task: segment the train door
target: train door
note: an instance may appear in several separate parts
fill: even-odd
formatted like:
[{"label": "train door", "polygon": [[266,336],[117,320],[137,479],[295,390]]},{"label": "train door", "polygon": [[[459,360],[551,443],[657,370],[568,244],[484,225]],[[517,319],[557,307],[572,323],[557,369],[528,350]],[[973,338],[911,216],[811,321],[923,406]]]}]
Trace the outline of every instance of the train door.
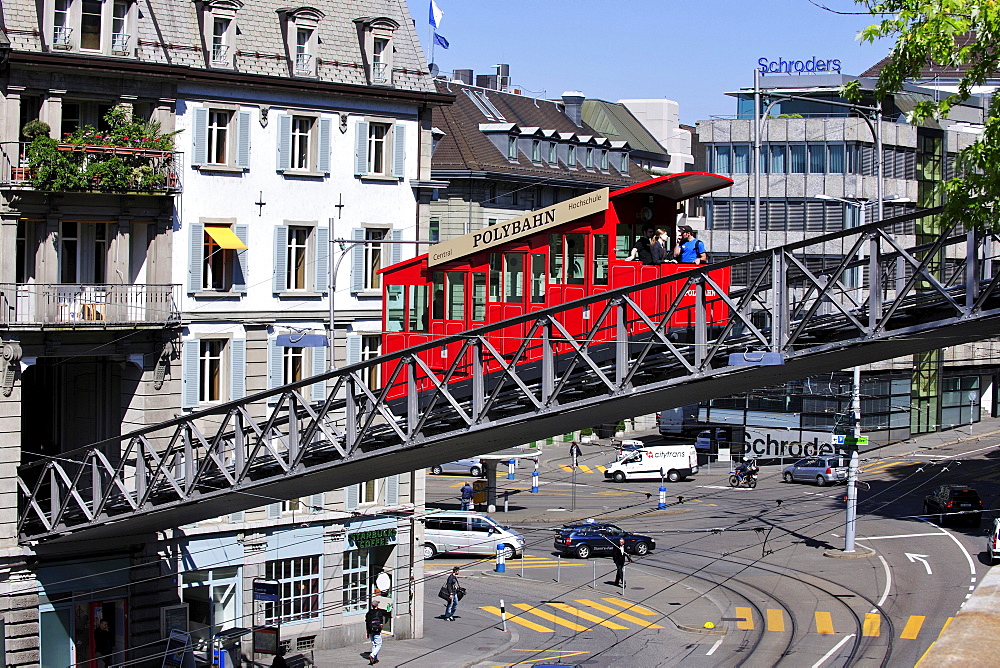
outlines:
[{"label": "train door", "polygon": [[[466,283],[469,273],[464,271],[432,272],[432,288],[434,296],[431,307],[431,335],[436,338],[450,336],[468,330],[467,296],[468,290]],[[447,346],[444,352],[439,351],[438,355],[444,355],[436,364],[449,366],[461,349],[461,343],[454,343]]]},{"label": "train door", "polygon": [[[489,292],[487,312],[487,321],[493,323],[523,315],[525,308],[525,275],[526,253],[521,252],[490,253]],[[508,354],[516,352],[522,342],[524,334],[523,324],[501,330],[495,335],[493,343],[501,353]]]}]

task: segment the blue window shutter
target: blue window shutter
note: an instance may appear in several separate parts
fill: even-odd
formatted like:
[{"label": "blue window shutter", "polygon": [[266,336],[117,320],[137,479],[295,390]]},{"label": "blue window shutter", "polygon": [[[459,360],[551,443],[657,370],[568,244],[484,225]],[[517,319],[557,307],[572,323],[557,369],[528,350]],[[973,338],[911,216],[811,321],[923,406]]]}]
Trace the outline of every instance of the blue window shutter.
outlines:
[{"label": "blue window shutter", "polygon": [[314,291],[320,293],[327,294],[329,285],[329,268],[330,250],[329,229],[325,227],[317,227],[314,232],[315,244],[314,285]]},{"label": "blue window shutter", "polygon": [[[312,375],[315,376],[326,373],[327,347],[311,347],[312,355]],[[314,401],[322,401],[326,399],[326,382],[322,381],[312,384],[310,391],[310,398]]]},{"label": "blue window shutter", "polygon": [[208,163],[208,148],[207,143],[209,109],[204,107],[199,107],[194,109],[194,125],[192,138],[193,142],[192,151],[192,165],[199,166]]},{"label": "blue window shutter", "polygon": [[251,112],[247,110],[245,111],[239,111],[237,115],[237,139],[236,166],[245,169],[249,169],[250,165],[250,144],[251,122]]},{"label": "blue window shutter", "polygon": [[324,493],[318,493],[310,496],[309,503],[310,507],[309,511],[314,514],[322,512],[325,510],[324,505]]},{"label": "blue window shutter", "polygon": [[346,335],[346,361],[348,365],[359,363],[361,360],[361,345],[362,339],[361,335],[352,333]]},{"label": "blue window shutter", "polygon": [[368,123],[363,121],[357,121],[356,125],[355,164],[355,175],[363,175],[368,173]]},{"label": "blue window shutter", "polygon": [[230,343],[230,362],[231,380],[230,384],[231,392],[230,400],[243,399],[246,395],[246,339],[233,339]]},{"label": "blue window shutter", "polygon": [[281,503],[273,503],[267,505],[266,509],[266,513],[267,519],[280,519],[281,515]]},{"label": "blue window shutter", "polygon": [[[351,280],[352,292],[357,293],[362,292],[365,287],[365,244],[358,243],[351,251],[352,255],[351,262]],[[365,229],[356,228],[352,230],[352,240],[356,242],[365,240]],[[331,299],[335,296],[331,295]]]},{"label": "blue window shutter", "polygon": [[275,226],[274,231],[273,256],[273,263],[274,271],[272,279],[272,289],[275,294],[287,291],[287,264],[288,242],[288,226]]},{"label": "blue window shutter", "polygon": [[318,147],[317,166],[316,171],[325,174],[329,174],[331,170],[331,152],[332,130],[332,120],[328,118],[320,118],[318,128]]},{"label": "blue window shutter", "polygon": [[204,226],[199,223],[189,225],[189,263],[188,292],[195,293],[203,291],[204,236]]},{"label": "blue window shutter", "polygon": [[386,483],[386,490],[385,505],[390,506],[399,506],[399,474],[389,476],[385,479]]},{"label": "blue window shutter", "polygon": [[[248,271],[248,261],[249,249],[236,250],[238,262],[234,269],[233,291],[243,294],[247,293],[248,280],[249,276]],[[234,225],[234,232],[244,245],[248,245],[248,225]]]},{"label": "blue window shutter", "polygon": [[182,408],[196,408],[199,402],[199,362],[200,344],[198,340],[187,340],[183,342],[182,355]]},{"label": "blue window shutter", "polygon": [[348,511],[356,509],[359,504],[359,484],[353,484],[345,488],[345,506]]},{"label": "blue window shutter", "polygon": [[278,135],[277,148],[277,171],[281,172],[286,171],[291,169],[292,135],[292,116],[288,114],[279,114],[277,131]]},{"label": "blue window shutter", "polygon": [[245,520],[245,511],[240,511],[229,514],[229,521],[232,523],[243,523]]},{"label": "blue window shutter", "polygon": [[398,123],[394,125],[393,136],[394,148],[393,175],[402,179],[405,175],[406,127],[404,125]]},{"label": "blue window shutter", "polygon": [[[402,244],[390,244],[389,252],[390,264],[396,264],[402,261]],[[390,233],[390,239],[393,241],[400,241],[402,237],[402,232],[399,230],[392,230]]]},{"label": "blue window shutter", "polygon": [[[273,389],[284,384],[283,379],[283,348],[276,345],[276,340],[273,338],[268,338],[268,348],[267,389]],[[277,403],[277,396],[268,399],[268,404],[273,404]]]}]

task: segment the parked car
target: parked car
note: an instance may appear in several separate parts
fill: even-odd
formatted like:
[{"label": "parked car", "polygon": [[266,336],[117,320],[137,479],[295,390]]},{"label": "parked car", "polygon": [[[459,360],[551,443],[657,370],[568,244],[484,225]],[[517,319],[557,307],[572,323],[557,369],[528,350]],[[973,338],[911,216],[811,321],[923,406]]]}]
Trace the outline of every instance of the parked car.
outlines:
[{"label": "parked car", "polygon": [[424,557],[428,560],[441,553],[455,553],[485,555],[492,555],[496,553],[497,544],[501,543],[505,544],[504,555],[507,560],[523,554],[525,543],[524,536],[484,514],[472,511],[446,511],[428,516],[424,521]]},{"label": "parked car", "polygon": [[848,460],[840,456],[825,456],[804,458],[784,468],[782,476],[785,482],[801,481],[806,482],[815,482],[819,487],[840,482],[846,482],[848,475]]},{"label": "parked car", "polygon": [[624,538],[626,551],[638,555],[644,555],[655,548],[655,542],[651,537],[628,532],[613,524],[593,522],[575,525],[568,525],[556,530],[554,545],[555,549],[565,554],[575,554],[578,558],[586,559],[593,555],[609,555],[617,546],[620,538]]},{"label": "parked car", "polygon": [[987,530],[987,550],[991,565],[995,563],[1000,557],[1000,518],[994,518],[991,529]]},{"label": "parked car", "polygon": [[932,516],[936,514],[939,525],[944,523],[948,515],[958,515],[973,524],[977,525],[981,522],[982,516],[983,503],[976,490],[966,485],[949,484],[939,486],[930,494],[925,497],[923,504],[923,514]]},{"label": "parked car", "polygon": [[484,468],[479,458],[467,458],[431,467],[429,471],[433,474],[438,475],[445,473],[452,473],[467,474],[477,478],[483,475]]}]

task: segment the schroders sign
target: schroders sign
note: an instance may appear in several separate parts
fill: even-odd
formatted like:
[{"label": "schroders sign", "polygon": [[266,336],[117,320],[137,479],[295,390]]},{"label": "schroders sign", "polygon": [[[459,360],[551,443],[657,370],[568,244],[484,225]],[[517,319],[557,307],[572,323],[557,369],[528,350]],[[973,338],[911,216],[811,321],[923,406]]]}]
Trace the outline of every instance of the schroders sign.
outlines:
[{"label": "schroders sign", "polygon": [[608,207],[609,189],[605,188],[545,208],[525,213],[517,217],[477,231],[436,244],[428,250],[428,266],[434,266],[462,258],[477,252],[496,247],[504,243],[528,236],[604,210]]},{"label": "schroders sign", "polygon": [[839,73],[841,69],[841,59],[821,59],[814,57],[807,60],[785,60],[781,58],[774,60],[763,57],[758,60],[758,70],[763,74],[792,73],[809,73],[832,72]]}]

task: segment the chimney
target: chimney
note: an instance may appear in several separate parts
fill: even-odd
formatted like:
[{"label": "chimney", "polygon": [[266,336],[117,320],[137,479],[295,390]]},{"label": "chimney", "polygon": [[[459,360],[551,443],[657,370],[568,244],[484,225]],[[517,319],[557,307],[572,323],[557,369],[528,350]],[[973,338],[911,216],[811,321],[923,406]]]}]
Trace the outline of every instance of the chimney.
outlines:
[{"label": "chimney", "polygon": [[468,85],[472,85],[473,79],[473,69],[456,69],[453,73],[453,79]]},{"label": "chimney", "polygon": [[582,105],[585,99],[585,95],[579,91],[567,91],[562,94],[566,115],[579,127],[582,127]]},{"label": "chimney", "polygon": [[490,75],[476,75],[476,86],[482,88],[497,90],[498,88],[497,81],[498,77],[494,74]]}]

